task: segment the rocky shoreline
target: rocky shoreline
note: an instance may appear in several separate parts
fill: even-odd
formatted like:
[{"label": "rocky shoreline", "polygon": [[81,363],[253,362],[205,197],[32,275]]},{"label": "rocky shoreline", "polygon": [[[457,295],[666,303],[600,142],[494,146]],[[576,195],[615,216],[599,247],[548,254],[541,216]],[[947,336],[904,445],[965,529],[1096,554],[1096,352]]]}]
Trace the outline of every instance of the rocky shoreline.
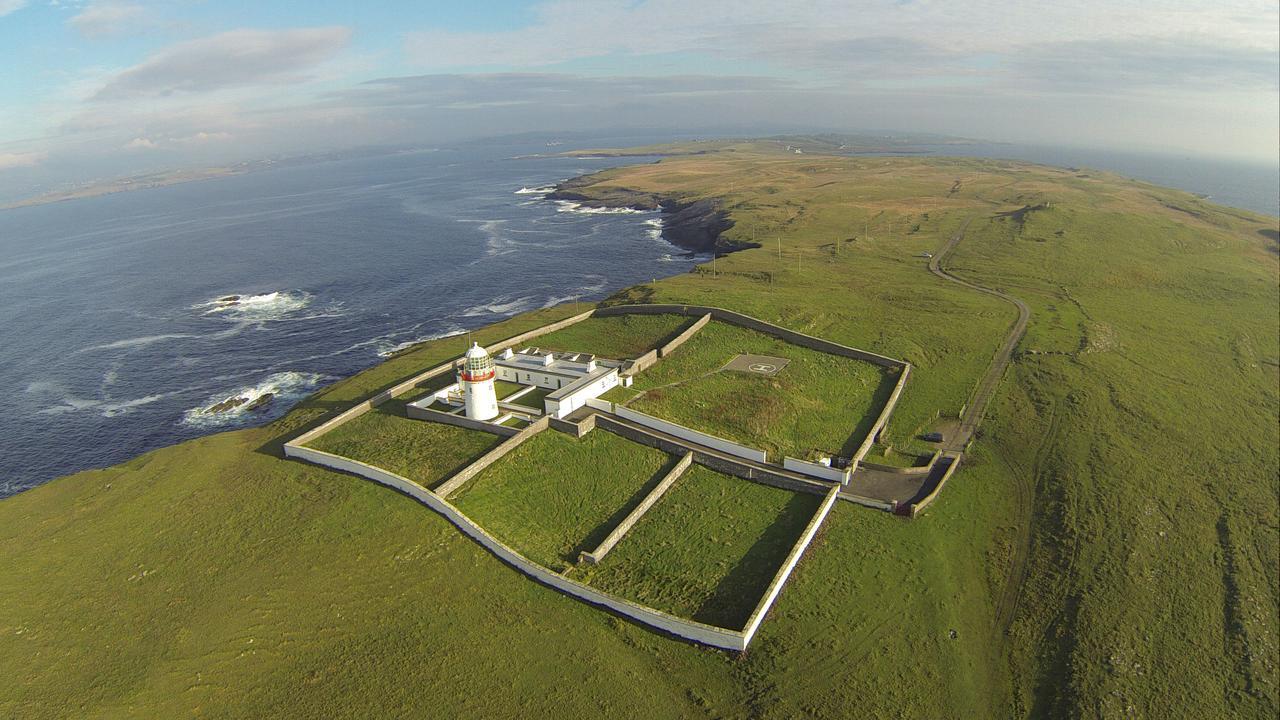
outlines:
[{"label": "rocky shoreline", "polygon": [[735,224],[717,199],[688,200],[623,188],[601,188],[595,186],[597,180],[591,175],[584,175],[558,184],[546,197],[553,200],[572,201],[589,208],[628,208],[651,211],[660,210],[663,214],[662,238],[691,253],[720,255],[761,245],[722,237]]}]

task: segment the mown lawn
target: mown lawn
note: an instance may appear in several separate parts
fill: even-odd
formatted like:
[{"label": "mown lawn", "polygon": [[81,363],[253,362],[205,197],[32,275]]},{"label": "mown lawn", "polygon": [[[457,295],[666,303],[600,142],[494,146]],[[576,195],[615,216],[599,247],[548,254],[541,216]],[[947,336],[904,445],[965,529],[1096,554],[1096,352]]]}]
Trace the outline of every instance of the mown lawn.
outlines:
[{"label": "mown lawn", "polygon": [[576,561],[579,552],[595,547],[676,461],[666,453],[628,441],[605,431],[593,431],[579,440],[548,429],[530,439],[460,488],[450,499],[458,508],[491,533],[532,560],[555,570]]},{"label": "mown lawn", "polygon": [[819,496],[782,490],[721,474],[697,464],[692,465],[601,562],[584,575],[591,585],[671,613],[721,627],[741,629],[821,501]]},{"label": "mown lawn", "polygon": [[426,487],[431,488],[448,478],[501,442],[503,438],[494,434],[445,424],[412,419],[402,416],[399,403],[387,403],[361,415],[310,443],[310,447],[374,465],[415,481]]},{"label": "mown lawn", "polygon": [[[668,357],[638,376],[630,390],[638,396],[627,407],[767,451],[771,459],[779,462],[784,455],[807,459],[812,450],[825,454],[850,455],[862,441],[890,393],[898,375],[873,364],[814,351],[754,331],[713,321]],[[720,369],[736,355],[748,353],[788,358],[792,361],[772,378]]]}]

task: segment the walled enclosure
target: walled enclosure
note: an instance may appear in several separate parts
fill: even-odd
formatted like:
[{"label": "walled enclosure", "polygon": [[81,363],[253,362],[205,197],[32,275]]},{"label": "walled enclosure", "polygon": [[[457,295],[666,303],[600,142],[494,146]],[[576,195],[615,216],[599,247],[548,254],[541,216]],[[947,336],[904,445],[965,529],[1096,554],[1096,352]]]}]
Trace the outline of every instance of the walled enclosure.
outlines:
[{"label": "walled enclosure", "polygon": [[[682,618],[601,591],[565,577],[531,561],[492,536],[447,501],[444,497],[485,467],[551,424],[552,419],[544,416],[442,484],[438,494],[406,478],[368,464],[306,447],[306,443],[435,377],[453,369],[453,362],[429,369],[365,400],[284,444],[284,455],[367,478],[411,496],[439,513],[503,561],[537,581],[589,603],[605,607],[620,614],[679,637],[720,648],[740,651],[745,650],[798,562],[838,498],[841,484],[825,485],[782,477],[758,478],[794,490],[800,484],[805,492],[826,493],[824,499],[741,631],[717,627]],[[626,314],[625,309],[640,314],[698,314],[704,317],[663,348],[668,352],[714,318],[755,329],[810,348],[902,368],[902,375],[870,438],[882,428],[905,383],[909,364],[797,333],[740,314],[716,308],[692,308],[685,306],[621,306],[593,310],[520,334],[485,348],[490,354],[593,317]],[[745,466],[731,457],[716,455],[700,460],[685,447],[680,450],[688,454],[681,463],[698,461],[716,470],[728,463],[734,469],[728,473],[749,478],[762,470]],[[603,427],[627,437],[645,431],[635,426],[624,425],[605,417]],[[579,437],[595,427],[598,415],[591,415],[592,423],[557,421]],[[665,442],[652,435],[650,441]]]}]

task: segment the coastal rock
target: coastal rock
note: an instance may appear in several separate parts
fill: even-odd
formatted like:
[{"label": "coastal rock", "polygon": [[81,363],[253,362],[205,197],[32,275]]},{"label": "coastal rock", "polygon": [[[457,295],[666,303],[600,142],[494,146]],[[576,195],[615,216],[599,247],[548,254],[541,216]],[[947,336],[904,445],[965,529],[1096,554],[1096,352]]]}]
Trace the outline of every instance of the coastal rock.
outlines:
[{"label": "coastal rock", "polygon": [[547,195],[548,199],[575,202],[585,207],[602,208],[630,208],[649,211],[660,210],[663,214],[662,237],[669,242],[692,253],[710,253],[723,254],[753,247],[760,247],[758,243],[745,242],[726,239],[722,235],[733,226],[733,222],[718,200],[714,199],[687,200],[624,188],[597,186],[600,178],[594,175],[586,175],[560,183],[555,190]]}]

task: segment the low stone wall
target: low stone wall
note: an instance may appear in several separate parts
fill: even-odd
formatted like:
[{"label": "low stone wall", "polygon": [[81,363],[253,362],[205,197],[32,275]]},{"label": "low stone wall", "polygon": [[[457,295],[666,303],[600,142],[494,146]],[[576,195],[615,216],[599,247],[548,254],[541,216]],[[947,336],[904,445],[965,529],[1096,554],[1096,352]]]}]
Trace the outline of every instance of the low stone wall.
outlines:
[{"label": "low stone wall", "polygon": [[711,320],[711,314],[707,313],[670,341],[658,349],[658,356],[664,358],[691,338]]},{"label": "low stone wall", "polygon": [[667,491],[693,462],[693,452],[686,452],[682,458],[672,469],[628,515],[593,551],[580,553],[579,561],[594,565],[599,563],[633,526]]},{"label": "low stone wall", "polygon": [[622,374],[624,376],[633,376],[646,370],[656,364],[659,358],[658,350],[652,350],[636,358],[635,358]]},{"label": "low stone wall", "polygon": [[870,449],[879,434],[887,423],[900,397],[910,373],[911,367],[907,362],[901,365],[900,377],[879,416],[855,454],[849,466],[850,472],[856,471],[859,464]]},{"label": "low stone wall", "polygon": [[[831,487],[825,482],[801,480],[783,475],[740,461],[733,457],[710,453],[694,449],[694,462],[721,473],[790,491],[822,495]],[[626,423],[608,415],[597,415],[597,427],[635,442],[673,454],[678,454],[688,451],[688,447],[655,434],[643,427]]]},{"label": "low stone wall", "polygon": [[910,510],[910,517],[914,519],[930,504],[935,500],[950,477],[956,471],[960,464],[960,457],[951,458],[951,463],[940,479],[936,487],[927,495],[917,503],[911,505]]},{"label": "low stone wall", "polygon": [[848,469],[839,469],[815,463],[804,461],[789,457],[784,457],[783,462],[784,469],[822,479],[847,484],[851,474]]},{"label": "low stone wall", "polygon": [[570,326],[592,317],[596,310],[590,310],[579,314],[520,334],[485,347],[486,351],[494,355],[509,347],[513,347],[535,338]]},{"label": "low stone wall", "polygon": [[549,418],[544,416],[530,424],[456,474],[436,489],[436,494],[445,499],[473,477],[529,439],[549,426]]},{"label": "low stone wall", "polygon": [[682,638],[719,648],[738,651],[745,650],[749,641],[745,633],[680,618],[610,594],[562,576],[529,560],[485,531],[443,498],[412,481],[376,467],[346,458],[301,446],[285,446],[286,455],[333,469],[354,474],[390,487],[410,496],[442,515],[463,532],[509,565],[535,580],[585,602],[606,608],[654,628]]},{"label": "low stone wall", "polygon": [[941,451],[935,451],[927,464],[923,466],[902,467],[885,465],[867,462],[860,463],[859,467],[874,470],[881,472],[897,474],[926,474],[932,471],[933,467],[936,463],[941,455]]},{"label": "low stone wall", "polygon": [[596,414],[592,413],[577,422],[548,416],[551,429],[573,436],[575,439],[579,439],[596,428]]},{"label": "low stone wall", "polygon": [[801,333],[736,312],[717,307],[657,304],[653,305],[618,305],[594,310],[597,317],[633,314],[676,314],[689,316],[710,314],[713,319],[772,335],[801,346],[841,356],[855,358],[886,367],[901,367],[907,364],[903,361],[850,347]]},{"label": "low stone wall", "polygon": [[787,558],[775,576],[764,596],[744,626],[744,643],[749,643],[792,572],[824,521],[836,501],[840,487],[838,485],[831,488],[811,520],[793,547]]},{"label": "low stone wall", "polygon": [[682,439],[756,462],[767,462],[765,452],[704,433],[615,404],[612,411],[621,418]]},{"label": "low stone wall", "polygon": [[898,508],[898,503],[896,500],[886,501],[854,494],[845,493],[841,493],[839,498],[862,506],[888,512],[896,512]]},{"label": "low stone wall", "polygon": [[465,417],[465,416],[412,405],[406,405],[405,410],[407,417],[415,419],[452,425],[499,435],[505,437],[510,437],[519,433],[520,429],[495,424]]}]

